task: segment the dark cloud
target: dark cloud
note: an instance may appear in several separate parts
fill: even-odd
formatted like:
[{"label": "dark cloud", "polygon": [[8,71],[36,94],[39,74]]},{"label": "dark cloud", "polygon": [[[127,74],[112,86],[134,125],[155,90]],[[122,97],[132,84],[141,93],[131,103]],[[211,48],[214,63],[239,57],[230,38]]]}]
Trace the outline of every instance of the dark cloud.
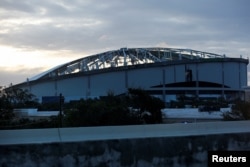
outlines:
[{"label": "dark cloud", "polygon": [[62,50],[69,50],[73,53],[94,53],[111,49],[116,49],[122,47],[151,47],[163,45],[189,48],[233,56],[242,54],[243,55],[249,56],[250,46],[250,33],[249,35],[250,24],[249,20],[250,12],[249,8],[250,4],[249,0],[224,0],[220,1],[216,0],[191,0],[187,1],[179,0],[161,0],[157,1],[147,0],[129,0],[125,1],[119,0],[75,0],[71,1],[65,0],[56,0],[58,1],[46,0],[41,1],[33,0],[24,0],[20,1],[8,0],[0,0],[0,12],[3,17],[0,18],[0,45],[6,45],[17,48],[21,48],[29,50],[51,51]]},{"label": "dark cloud", "polygon": [[29,3],[29,1],[25,0],[21,1],[11,0],[1,0],[0,3],[0,8],[4,10],[9,11],[11,15],[12,10],[13,11],[17,11],[21,12],[32,13],[34,11],[34,7],[33,9],[32,7]]},{"label": "dark cloud", "polygon": [[[33,1],[31,0],[17,3],[6,1],[2,1],[2,8],[20,11],[24,11],[29,14],[17,19],[30,18],[31,24],[18,24],[19,29],[0,36],[1,42],[20,47],[26,47],[49,50],[50,49],[71,49],[76,51],[80,51],[88,49],[93,49],[97,47],[108,47],[112,46],[119,47],[119,45],[153,45],[158,41],[167,41],[184,45],[190,41],[220,40],[218,41],[229,40],[246,41],[250,35],[245,33],[250,27],[247,21],[249,14],[247,7],[248,2],[243,0],[238,2],[232,0],[220,2],[216,1],[186,1],[174,0],[153,2],[145,0],[141,1],[59,1]],[[40,24],[32,24],[32,20],[39,20],[47,19],[50,21]],[[106,40],[99,40],[102,36],[106,36]]]}]

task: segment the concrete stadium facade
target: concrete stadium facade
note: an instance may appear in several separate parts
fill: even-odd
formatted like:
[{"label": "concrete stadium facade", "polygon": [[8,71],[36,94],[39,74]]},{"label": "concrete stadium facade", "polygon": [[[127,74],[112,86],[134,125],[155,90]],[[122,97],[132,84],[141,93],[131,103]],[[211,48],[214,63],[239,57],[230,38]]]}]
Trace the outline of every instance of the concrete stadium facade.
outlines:
[{"label": "concrete stadium facade", "polygon": [[162,99],[166,102],[176,99],[178,95],[191,95],[199,98],[206,97],[223,97],[228,100],[238,98],[244,98],[244,87],[247,86],[247,71],[248,59],[238,58],[231,58],[221,55],[199,51],[188,49],[160,48],[122,48],[117,50],[102,53],[82,58],[56,67],[27,80],[28,81],[12,86],[20,88],[26,89],[35,95],[41,100],[44,96],[57,96],[61,94],[65,97],[65,101],[76,100],[83,98],[92,98],[104,96],[111,92],[117,95],[123,94],[127,92],[128,88],[140,88],[149,92],[149,93]]}]

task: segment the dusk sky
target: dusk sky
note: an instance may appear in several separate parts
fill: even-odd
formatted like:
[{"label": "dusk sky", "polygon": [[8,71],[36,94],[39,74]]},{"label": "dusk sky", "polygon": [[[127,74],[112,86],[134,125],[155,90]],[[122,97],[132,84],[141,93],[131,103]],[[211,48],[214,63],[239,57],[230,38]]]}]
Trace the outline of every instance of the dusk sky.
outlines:
[{"label": "dusk sky", "polygon": [[250,0],[0,0],[0,86],[9,86],[11,83],[16,84],[22,82],[31,77],[60,64],[82,57],[124,47],[165,47],[186,48],[220,54],[224,54],[230,57],[241,57],[246,58],[250,56]]}]

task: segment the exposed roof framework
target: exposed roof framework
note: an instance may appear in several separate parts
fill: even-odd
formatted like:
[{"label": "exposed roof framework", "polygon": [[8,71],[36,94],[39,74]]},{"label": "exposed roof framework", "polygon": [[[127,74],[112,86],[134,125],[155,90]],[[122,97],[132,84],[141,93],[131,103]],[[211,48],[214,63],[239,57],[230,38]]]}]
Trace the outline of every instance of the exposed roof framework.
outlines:
[{"label": "exposed roof framework", "polygon": [[223,58],[226,56],[205,52],[188,49],[164,48],[122,48],[118,50],[109,51],[102,53],[90,56],[75,60],[65,64],[60,65],[47,71],[29,79],[34,80],[51,77],[66,75],[79,72],[83,72],[114,67],[118,67],[135,65],[142,64],[161,62],[170,61],[177,61],[197,59],[214,58]]}]

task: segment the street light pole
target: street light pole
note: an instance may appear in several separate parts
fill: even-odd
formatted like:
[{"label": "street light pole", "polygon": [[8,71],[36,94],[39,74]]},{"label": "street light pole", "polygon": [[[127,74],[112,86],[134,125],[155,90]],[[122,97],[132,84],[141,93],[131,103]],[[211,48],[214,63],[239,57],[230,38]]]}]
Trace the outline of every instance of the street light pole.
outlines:
[{"label": "street light pole", "polygon": [[59,126],[62,127],[62,105],[64,102],[64,98],[60,92],[59,101]]}]

